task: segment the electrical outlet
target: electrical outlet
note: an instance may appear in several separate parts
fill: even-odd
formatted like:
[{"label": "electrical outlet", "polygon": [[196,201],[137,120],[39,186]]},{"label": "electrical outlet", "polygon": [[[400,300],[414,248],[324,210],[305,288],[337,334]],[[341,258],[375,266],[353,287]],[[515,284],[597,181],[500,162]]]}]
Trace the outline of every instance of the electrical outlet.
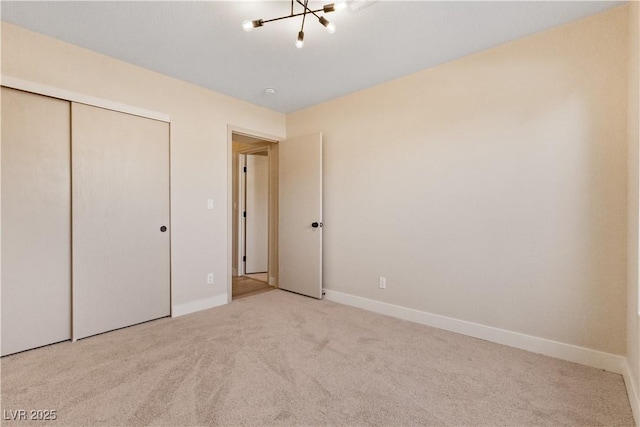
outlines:
[{"label": "electrical outlet", "polygon": [[207,278],[207,284],[213,284],[214,282],[214,274],[212,273],[208,273]]},{"label": "electrical outlet", "polygon": [[210,210],[214,208],[214,200],[212,199],[208,199],[207,202],[207,208]]},{"label": "electrical outlet", "polygon": [[386,289],[386,277],[380,276],[379,279],[379,287],[382,289]]}]

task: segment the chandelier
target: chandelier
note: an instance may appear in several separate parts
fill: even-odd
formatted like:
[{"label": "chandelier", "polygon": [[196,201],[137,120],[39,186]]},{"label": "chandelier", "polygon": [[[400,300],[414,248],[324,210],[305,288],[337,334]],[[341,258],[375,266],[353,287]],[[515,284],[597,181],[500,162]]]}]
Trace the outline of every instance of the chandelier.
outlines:
[{"label": "chandelier", "polygon": [[[317,18],[319,23],[324,26],[329,33],[334,33],[336,29],[335,25],[326,19],[322,14],[333,12],[340,9],[346,8],[346,2],[340,2],[328,4],[325,5],[321,8],[313,10],[308,7],[309,0],[291,0],[291,5],[290,14],[276,18],[266,20],[260,19],[250,21],[250,20],[243,21],[242,26],[245,31],[250,31],[254,28],[262,27],[266,23],[272,22],[295,17],[302,16],[302,21],[301,28],[298,34],[295,44],[296,48],[302,48],[304,44],[304,26],[307,15],[312,15]],[[303,12],[294,13],[294,5],[297,4],[303,7]]]}]

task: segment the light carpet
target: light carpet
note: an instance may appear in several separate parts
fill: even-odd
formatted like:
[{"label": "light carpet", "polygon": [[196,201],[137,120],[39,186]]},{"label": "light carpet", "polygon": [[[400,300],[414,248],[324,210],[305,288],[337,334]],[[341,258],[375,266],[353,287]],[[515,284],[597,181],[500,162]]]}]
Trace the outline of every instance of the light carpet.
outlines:
[{"label": "light carpet", "polygon": [[3,421],[3,425],[98,425],[121,426],[158,425],[383,425],[387,426],[446,425],[554,425],[634,425],[623,381],[620,375],[336,304],[276,290],[232,302],[231,304],[174,319],[162,319],[70,343],[62,343],[2,358],[2,410],[57,410],[56,422]]}]

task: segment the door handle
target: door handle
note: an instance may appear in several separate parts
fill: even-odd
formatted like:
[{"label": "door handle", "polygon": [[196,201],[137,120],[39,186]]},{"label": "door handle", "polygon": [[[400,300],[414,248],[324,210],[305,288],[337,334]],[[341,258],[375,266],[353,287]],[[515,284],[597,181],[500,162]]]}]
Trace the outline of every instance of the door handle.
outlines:
[{"label": "door handle", "polygon": [[165,232],[167,229],[167,227],[163,225],[163,226],[160,227],[160,231],[163,232]]},{"label": "door handle", "polygon": [[314,228],[323,227],[323,223],[314,222],[310,225]]}]

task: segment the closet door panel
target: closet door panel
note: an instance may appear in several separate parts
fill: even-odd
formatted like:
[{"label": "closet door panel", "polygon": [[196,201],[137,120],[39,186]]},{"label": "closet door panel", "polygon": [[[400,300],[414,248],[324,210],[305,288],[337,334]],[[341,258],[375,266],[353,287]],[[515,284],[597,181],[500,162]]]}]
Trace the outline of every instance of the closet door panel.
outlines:
[{"label": "closet door panel", "polygon": [[69,102],[2,87],[2,150],[2,199],[1,226],[2,274],[1,309],[2,355],[9,354],[69,339],[71,335],[71,267],[70,106]]},{"label": "closet door panel", "polygon": [[72,103],[73,243],[73,307],[74,339],[80,338],[170,315],[169,160],[169,128],[167,123],[80,104]]}]

